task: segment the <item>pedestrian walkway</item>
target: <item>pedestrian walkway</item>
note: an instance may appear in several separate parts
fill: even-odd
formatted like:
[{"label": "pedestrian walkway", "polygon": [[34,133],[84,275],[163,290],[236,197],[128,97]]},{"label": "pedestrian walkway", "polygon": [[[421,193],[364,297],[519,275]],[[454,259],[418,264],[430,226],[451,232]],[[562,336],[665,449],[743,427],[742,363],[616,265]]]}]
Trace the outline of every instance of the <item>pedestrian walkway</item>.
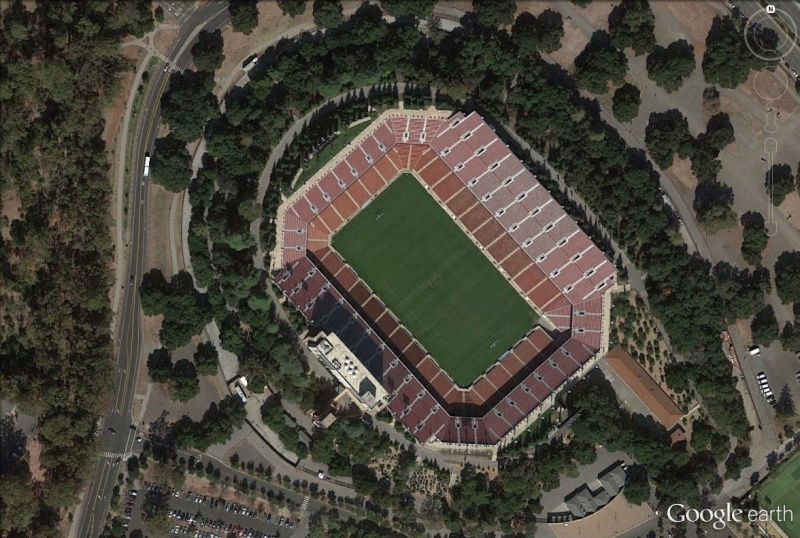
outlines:
[{"label": "pedestrian walkway", "polygon": [[302,503],[301,507],[301,511],[306,511],[310,500],[310,496],[306,495]]}]

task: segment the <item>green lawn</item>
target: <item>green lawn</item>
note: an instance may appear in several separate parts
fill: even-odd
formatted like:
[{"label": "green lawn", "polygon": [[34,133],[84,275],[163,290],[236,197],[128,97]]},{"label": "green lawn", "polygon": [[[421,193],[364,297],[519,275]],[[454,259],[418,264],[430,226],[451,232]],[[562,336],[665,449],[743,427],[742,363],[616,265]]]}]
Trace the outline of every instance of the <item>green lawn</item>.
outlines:
[{"label": "green lawn", "polygon": [[[800,453],[797,453],[773,472],[771,477],[760,486],[758,492],[758,498],[763,508],[767,509],[787,507],[795,516],[800,515]],[[777,524],[789,538],[800,538],[800,525],[796,522],[778,522]]]},{"label": "green lawn", "polygon": [[459,385],[468,386],[536,323],[537,315],[411,174],[404,174],[332,238],[334,247]]}]

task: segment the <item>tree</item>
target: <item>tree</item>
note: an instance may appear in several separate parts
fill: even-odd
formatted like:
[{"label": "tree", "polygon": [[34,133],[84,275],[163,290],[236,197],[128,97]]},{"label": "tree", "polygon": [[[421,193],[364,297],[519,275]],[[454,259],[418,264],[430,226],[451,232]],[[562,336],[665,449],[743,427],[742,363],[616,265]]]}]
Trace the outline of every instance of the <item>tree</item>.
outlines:
[{"label": "tree", "polygon": [[193,358],[198,374],[205,376],[216,375],[218,368],[218,353],[215,346],[210,342],[200,342],[198,346]]},{"label": "tree", "polygon": [[435,0],[381,0],[381,6],[387,14],[397,18],[407,16],[413,16],[420,20],[424,20],[431,16],[435,4]]},{"label": "tree", "polygon": [[186,402],[192,399],[200,393],[199,381],[195,365],[187,359],[182,359],[175,363],[173,367],[170,380],[170,384],[173,398],[180,402]]},{"label": "tree", "polygon": [[631,121],[638,115],[641,102],[640,90],[634,84],[625,83],[614,92],[612,110],[616,119],[621,122],[627,122]]},{"label": "tree", "polygon": [[257,0],[229,0],[229,10],[231,17],[231,23],[234,31],[248,35],[258,26],[258,4]]},{"label": "tree", "polygon": [[175,193],[183,191],[188,187],[192,173],[191,164],[191,156],[186,148],[186,142],[170,134],[155,141],[154,150],[150,167],[150,173],[154,182]]},{"label": "tree", "polygon": [[800,354],[800,322],[787,322],[782,331],[780,337],[780,341],[784,350]]},{"label": "tree", "polygon": [[775,280],[775,285],[777,293],[782,302],[786,304],[800,303],[800,252],[796,251],[788,251],[780,254],[774,266]]},{"label": "tree", "polygon": [[223,51],[223,38],[220,30],[218,29],[212,32],[201,30],[198,36],[198,41],[192,46],[191,51],[193,57],[193,61],[198,71],[212,73],[219,69],[224,61],[225,57]]},{"label": "tree", "polygon": [[765,183],[768,195],[770,196],[773,204],[779,206],[784,200],[788,194],[795,191],[795,179],[792,173],[791,167],[787,164],[774,164],[766,174]]},{"label": "tree", "polygon": [[168,303],[169,286],[161,271],[157,269],[151,269],[149,272],[144,274],[139,288],[141,304],[145,314],[151,316],[162,314],[166,311]]},{"label": "tree", "polygon": [[646,145],[652,159],[660,168],[665,169],[671,166],[676,152],[680,158],[690,157],[693,153],[694,141],[688,127],[688,121],[676,108],[660,113],[651,113],[645,134]]},{"label": "tree", "polygon": [[344,21],[341,3],[339,0],[314,0],[312,9],[315,25],[320,28],[333,28],[341,24]]},{"label": "tree", "polygon": [[292,18],[294,18],[305,13],[306,7],[306,0],[277,0],[277,3],[281,10],[284,15],[288,15]]},{"label": "tree", "polygon": [[712,116],[707,123],[706,132],[703,137],[705,143],[714,148],[718,151],[722,151],[725,147],[735,141],[735,133],[728,114],[723,112],[719,112]]},{"label": "tree", "polygon": [[743,237],[741,249],[743,257],[748,264],[756,266],[761,264],[762,258],[761,254],[766,247],[769,239],[765,225],[764,217],[757,212],[750,211],[742,215],[740,221],[743,227]]},{"label": "tree", "polygon": [[775,406],[776,414],[780,417],[794,417],[796,413],[795,406],[791,393],[787,384],[783,385]]},{"label": "tree", "polygon": [[148,356],[147,365],[149,375],[153,382],[164,384],[169,382],[172,374],[172,363],[169,350],[162,348],[157,348]]},{"label": "tree", "polygon": [[715,182],[718,174],[722,167],[722,163],[718,158],[719,150],[706,143],[703,134],[697,140],[693,151],[691,155],[691,171],[700,182]]},{"label": "tree", "polygon": [[561,39],[564,35],[564,23],[560,13],[547,9],[542,12],[538,19],[526,10],[520,13],[516,20],[512,29],[512,40],[522,54],[526,56],[532,56],[538,51],[551,53],[561,48]]},{"label": "tree", "polygon": [[523,56],[532,56],[539,51],[549,53],[553,52],[561,47],[561,40],[564,34],[562,17],[560,13],[547,9],[537,18],[526,10],[519,14],[512,28],[512,40]]},{"label": "tree", "polygon": [[779,338],[779,329],[777,320],[772,305],[766,305],[760,312],[756,314],[751,322],[751,329],[753,342],[759,345],[767,346]]},{"label": "tree", "polygon": [[594,33],[590,41],[575,60],[575,71],[574,75],[576,82],[579,86],[596,94],[605,94],[609,82],[618,85],[622,85],[627,69],[627,60],[624,54],[613,45],[608,33],[599,30]]},{"label": "tree", "polygon": [[646,64],[649,78],[670,93],[679,89],[683,83],[684,79],[689,77],[696,67],[693,46],[685,40],[677,40],[665,48],[657,45],[647,57]]},{"label": "tree", "polygon": [[696,187],[693,207],[696,211],[698,220],[705,231],[712,234],[735,225],[736,217],[732,207],[734,197],[732,188],[716,180],[700,181]]},{"label": "tree", "polygon": [[765,63],[748,51],[746,40],[752,38],[752,29],[748,31],[751,35],[744,38],[734,22],[729,16],[722,17],[716,16],[713,21],[706,40],[706,49],[703,57],[702,68],[706,82],[710,84],[717,84],[725,88],[734,88],[745,81],[749,75],[750,70],[761,66]]},{"label": "tree", "polygon": [[[747,446],[737,444],[734,449],[726,459],[725,463],[726,469],[725,479],[738,480],[741,475],[741,471],[753,464],[750,456],[750,452]],[[755,472],[756,478],[759,473]],[[758,479],[754,482],[757,483]],[[753,482],[751,485],[755,485]]]},{"label": "tree", "polygon": [[213,76],[207,73],[192,71],[185,71],[181,73],[173,73],[170,77],[169,88],[162,98],[162,115],[175,137],[186,142],[196,140],[203,132],[207,121],[215,117],[219,114],[217,99],[212,93],[213,85]]},{"label": "tree", "polygon": [[627,469],[625,485],[623,491],[626,500],[632,504],[639,505],[649,501],[651,493],[651,486],[648,478],[646,469],[640,465],[632,465]]},{"label": "tree", "polygon": [[620,49],[631,48],[637,56],[651,51],[656,44],[654,33],[655,23],[654,16],[647,0],[624,0],[610,12],[608,21],[611,38],[615,46]]},{"label": "tree", "polygon": [[516,0],[473,0],[472,5],[473,10],[480,24],[490,27],[497,27],[509,25],[514,22],[514,16],[516,12]]}]

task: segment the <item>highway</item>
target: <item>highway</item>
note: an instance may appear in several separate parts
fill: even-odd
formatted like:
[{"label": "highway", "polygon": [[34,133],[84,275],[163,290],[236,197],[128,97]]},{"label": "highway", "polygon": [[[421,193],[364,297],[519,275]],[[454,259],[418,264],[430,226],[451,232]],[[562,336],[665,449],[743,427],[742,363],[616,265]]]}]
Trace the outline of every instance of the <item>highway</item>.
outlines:
[{"label": "highway", "polygon": [[[138,287],[145,269],[147,240],[146,233],[148,182],[142,175],[145,157],[152,149],[160,122],[160,100],[169,80],[171,71],[165,71],[163,62],[152,74],[146,90],[137,124],[127,183],[130,190],[128,223],[130,227],[127,249],[127,269],[118,285],[124,287],[124,298],[117,317],[118,328],[115,389],[100,428],[101,454],[94,472],[90,489],[76,514],[80,519],[77,536],[93,538],[99,535],[105,523],[112,491],[125,454],[131,451],[136,440],[136,432],[132,415],[132,406],[141,352],[141,322]],[[179,21],[178,35],[167,57],[175,69],[185,69],[191,62],[190,48],[202,28],[213,30],[226,24],[230,18],[226,2],[213,2],[187,11]]]}]

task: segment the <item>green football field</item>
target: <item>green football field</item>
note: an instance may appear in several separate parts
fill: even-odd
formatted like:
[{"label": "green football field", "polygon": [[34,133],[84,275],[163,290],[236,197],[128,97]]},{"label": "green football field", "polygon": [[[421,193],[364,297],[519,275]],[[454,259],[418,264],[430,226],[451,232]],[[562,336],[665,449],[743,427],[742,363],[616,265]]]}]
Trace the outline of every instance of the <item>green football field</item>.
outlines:
[{"label": "green football field", "polygon": [[468,386],[536,323],[537,315],[482,253],[411,174],[403,174],[333,237],[333,246],[456,382],[462,386]]},{"label": "green football field", "polygon": [[[781,508],[785,507],[797,517],[800,513],[800,453],[797,453],[773,472],[771,477],[760,486],[758,492],[758,497],[762,507],[766,509]],[[776,523],[786,535],[792,538],[800,538],[800,525],[797,521]]]}]

